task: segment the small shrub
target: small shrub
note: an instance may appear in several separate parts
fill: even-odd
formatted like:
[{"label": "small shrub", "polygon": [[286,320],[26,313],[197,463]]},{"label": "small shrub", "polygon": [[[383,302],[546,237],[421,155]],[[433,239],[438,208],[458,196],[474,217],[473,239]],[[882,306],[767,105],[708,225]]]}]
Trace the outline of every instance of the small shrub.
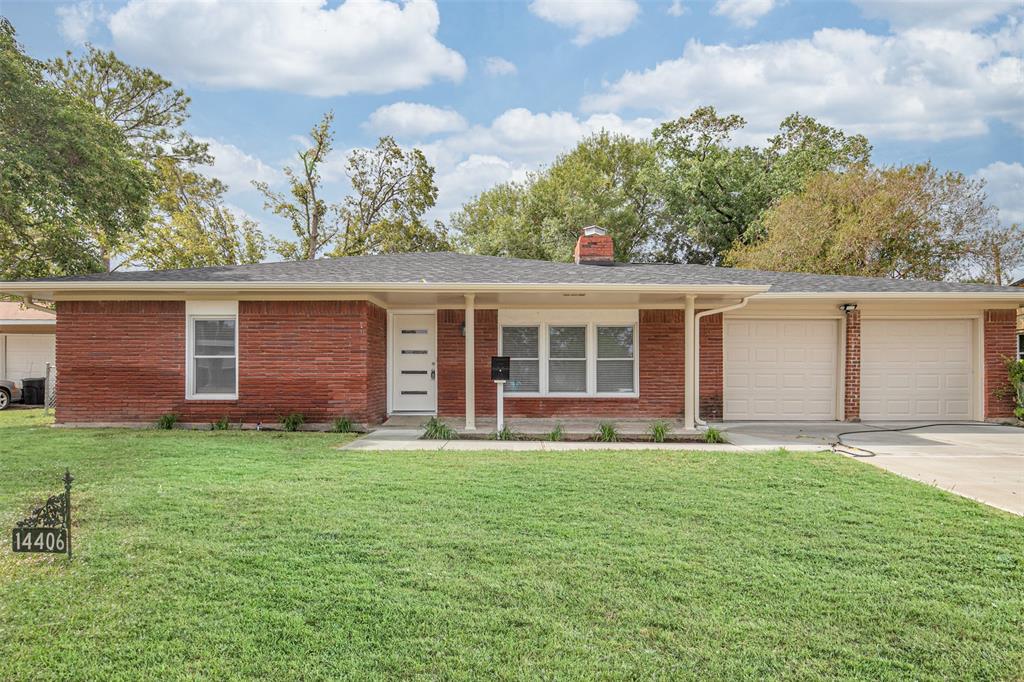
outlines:
[{"label": "small shrub", "polygon": [[178,415],[172,413],[168,413],[160,416],[157,421],[156,425],[157,429],[166,430],[172,430],[179,419]]},{"label": "small shrub", "polygon": [[493,438],[497,440],[508,441],[516,440],[519,438],[519,434],[512,429],[507,422],[501,428],[493,434]]},{"label": "small shrub", "polygon": [[721,431],[714,427],[708,426],[704,433],[704,442],[711,444],[723,444],[727,442]]},{"label": "small shrub", "polygon": [[620,437],[616,427],[613,423],[608,422],[604,422],[599,425],[597,437],[597,440],[603,442],[618,442]]},{"label": "small shrub", "polygon": [[354,426],[352,420],[346,417],[338,417],[333,422],[333,432],[338,433],[350,433],[354,431]]},{"label": "small shrub", "polygon": [[305,422],[304,414],[298,413],[293,413],[286,416],[281,417],[280,422],[283,429],[288,432],[296,432]]},{"label": "small shrub", "polygon": [[230,424],[229,420],[227,416],[223,416],[218,420],[211,423],[211,430],[216,431],[224,431],[230,429]]},{"label": "small shrub", "polygon": [[1007,391],[1010,397],[1014,400],[1015,404],[1014,414],[1019,419],[1024,420],[1024,359],[1020,360],[1010,358],[1006,358],[1006,363],[1009,385]]},{"label": "small shrub", "polygon": [[430,440],[453,440],[458,438],[457,431],[436,417],[431,417],[424,426],[424,438]]},{"label": "small shrub", "polygon": [[562,424],[558,422],[552,430],[548,435],[547,438],[550,441],[560,441],[564,440],[564,429]]},{"label": "small shrub", "polygon": [[657,443],[663,443],[670,432],[671,426],[667,422],[661,421],[654,421],[649,428],[650,435],[653,441]]}]

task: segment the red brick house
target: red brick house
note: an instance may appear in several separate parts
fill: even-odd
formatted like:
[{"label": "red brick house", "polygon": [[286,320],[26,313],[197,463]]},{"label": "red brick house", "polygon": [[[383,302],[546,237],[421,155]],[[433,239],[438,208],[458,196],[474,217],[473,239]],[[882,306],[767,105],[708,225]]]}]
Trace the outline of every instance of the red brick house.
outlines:
[{"label": "red brick house", "polygon": [[613,263],[611,238],[598,228],[587,228],[577,244],[574,264],[447,253],[401,254],[181,270],[127,272],[0,284],[1,292],[57,302],[58,422],[66,424],[151,422],[164,413],[177,413],[184,422],[209,422],[223,416],[249,423],[276,421],[283,413],[302,412],[310,423],[343,416],[371,425],[402,412],[464,419],[473,428],[477,417],[496,414],[495,388],[488,375],[491,356],[511,356],[512,376],[504,391],[507,417],[683,418],[690,425],[701,420],[976,420],[1008,416],[1013,406],[996,394],[1006,377],[1002,358],[1016,352],[1015,309],[1024,299],[1020,288],[753,271],[693,265]]}]

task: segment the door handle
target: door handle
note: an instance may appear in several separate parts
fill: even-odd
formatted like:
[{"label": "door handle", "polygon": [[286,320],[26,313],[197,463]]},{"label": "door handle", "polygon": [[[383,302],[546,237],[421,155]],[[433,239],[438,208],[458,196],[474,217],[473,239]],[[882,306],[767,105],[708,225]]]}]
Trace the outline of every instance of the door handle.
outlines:
[{"label": "door handle", "polygon": [[436,372],[433,368],[430,373],[430,377],[432,381],[433,380],[435,379]]}]

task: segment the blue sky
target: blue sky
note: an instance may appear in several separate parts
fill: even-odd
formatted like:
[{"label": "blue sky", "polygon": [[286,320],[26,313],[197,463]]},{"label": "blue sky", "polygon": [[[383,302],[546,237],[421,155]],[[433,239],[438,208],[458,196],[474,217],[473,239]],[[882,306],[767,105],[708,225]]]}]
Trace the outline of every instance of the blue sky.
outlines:
[{"label": "blue sky", "polygon": [[432,217],[444,219],[467,198],[497,182],[518,177],[549,162],[585,134],[604,128],[645,136],[656,125],[707,104],[748,118],[747,131],[739,142],[761,143],[787,114],[797,110],[872,139],[877,163],[932,162],[988,181],[990,197],[1006,222],[1024,222],[1024,11],[1019,0],[857,0],[850,2],[807,2],[796,0],[682,0],[642,3],[631,0],[438,3],[420,0],[400,4],[377,0],[263,2],[49,2],[5,0],[0,11],[12,21],[29,53],[41,60],[80,49],[85,40],[114,51],[125,61],[154,68],[192,96],[191,133],[209,142],[217,160],[213,173],[229,184],[229,203],[260,221],[270,232],[289,237],[286,224],[265,212],[249,181],[255,178],[277,184],[308,130],[328,108],[336,113],[336,150],[325,170],[329,200],[339,200],[346,191],[344,156],[348,149],[372,145],[380,134],[393,134],[402,144],[419,146],[436,166],[440,197]]}]

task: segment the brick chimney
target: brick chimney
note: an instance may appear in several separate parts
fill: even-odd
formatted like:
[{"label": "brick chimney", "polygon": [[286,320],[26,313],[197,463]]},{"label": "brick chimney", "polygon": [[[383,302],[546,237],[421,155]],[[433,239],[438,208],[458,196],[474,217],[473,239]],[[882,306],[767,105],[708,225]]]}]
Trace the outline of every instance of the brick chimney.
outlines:
[{"label": "brick chimney", "polygon": [[594,226],[589,226],[582,229],[574,250],[574,260],[576,264],[610,265],[614,263],[613,240],[602,227]]}]

